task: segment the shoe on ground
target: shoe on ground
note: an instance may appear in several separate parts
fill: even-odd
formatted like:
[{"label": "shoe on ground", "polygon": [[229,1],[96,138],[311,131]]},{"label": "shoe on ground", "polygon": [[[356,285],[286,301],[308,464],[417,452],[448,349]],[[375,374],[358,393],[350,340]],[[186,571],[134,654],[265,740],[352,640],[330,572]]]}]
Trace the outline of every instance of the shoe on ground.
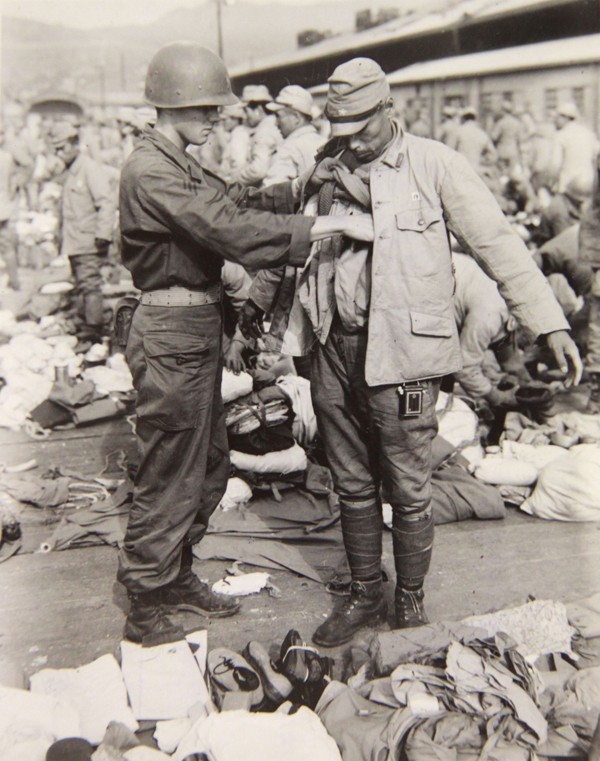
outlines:
[{"label": "shoe on ground", "polygon": [[265,648],[258,641],[250,641],[242,653],[246,659],[259,675],[266,696],[270,701],[278,706],[284,702],[292,691],[293,686],[289,679],[283,674],[278,672],[275,668]]},{"label": "shoe on ground", "polygon": [[159,597],[157,593],[146,593],[144,594],[130,594],[131,607],[125,623],[124,638],[135,643],[140,644],[144,647],[151,647],[185,639],[185,632],[182,627],[174,624],[167,617],[159,602]]},{"label": "shoe on ground", "polygon": [[220,690],[225,693],[230,692],[241,692],[250,694],[250,706],[256,708],[263,702],[265,693],[258,673],[242,655],[228,648],[219,647],[209,651],[207,658],[207,667],[212,683]]},{"label": "shoe on ground", "polygon": [[395,596],[395,628],[400,629],[417,627],[430,623],[424,609],[424,593],[422,589],[416,590],[407,590],[400,587],[396,587]]},{"label": "shoe on ground", "polygon": [[325,622],[320,625],[313,635],[312,639],[315,644],[325,647],[334,647],[350,641],[357,632],[364,627],[376,627],[386,622],[387,608],[383,593],[381,579],[374,582],[352,581],[350,596],[337,606]]},{"label": "shoe on ground", "polygon": [[191,571],[182,575],[173,583],[163,588],[161,602],[167,610],[187,611],[213,618],[222,618],[232,616],[240,610],[240,602],[235,598],[213,592],[209,585],[201,580]]}]

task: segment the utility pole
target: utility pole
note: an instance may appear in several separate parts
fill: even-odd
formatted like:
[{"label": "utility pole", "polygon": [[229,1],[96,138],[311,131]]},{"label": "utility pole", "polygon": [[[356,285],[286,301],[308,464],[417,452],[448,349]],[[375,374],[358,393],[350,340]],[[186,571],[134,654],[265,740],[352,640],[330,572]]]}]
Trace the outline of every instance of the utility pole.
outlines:
[{"label": "utility pole", "polygon": [[220,58],[224,59],[223,39],[222,26],[222,7],[221,0],[214,0],[216,4],[217,37],[217,51]]}]

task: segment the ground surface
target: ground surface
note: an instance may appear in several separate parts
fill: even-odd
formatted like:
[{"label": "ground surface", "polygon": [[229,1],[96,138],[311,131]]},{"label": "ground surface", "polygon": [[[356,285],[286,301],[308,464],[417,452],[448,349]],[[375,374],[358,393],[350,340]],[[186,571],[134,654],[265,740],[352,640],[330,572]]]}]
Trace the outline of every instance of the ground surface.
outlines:
[{"label": "ground surface", "polygon": [[[521,604],[532,598],[567,601],[600,590],[600,527],[596,524],[579,524],[542,521],[511,509],[505,521],[469,521],[437,527],[433,564],[426,586],[428,614],[432,620],[453,619]],[[43,667],[77,667],[119,647],[127,602],[122,588],[115,581],[117,550],[110,547],[91,547],[44,554],[19,554],[0,565],[0,661],[10,662],[27,676]],[[253,638],[265,644],[280,643],[289,628],[295,628],[307,639],[326,614],[334,600],[321,585],[282,571],[271,574],[282,595],[274,599],[264,592],[244,599],[242,612],[234,618],[208,623],[209,647],[227,646],[240,651]],[[34,441],[19,432],[0,431],[0,462],[10,465],[35,457],[39,465],[36,474],[57,466],[89,475],[98,474],[105,466],[107,456],[119,450],[135,458],[135,444],[126,420],[122,419],[75,430],[56,432],[45,442]],[[24,536],[27,546],[35,546],[47,536],[54,518],[51,512],[27,508],[22,515]],[[213,582],[222,576],[228,564],[220,561],[196,562],[196,572]],[[385,535],[385,563],[393,569],[390,534]],[[202,629],[207,621],[186,615],[185,624],[197,621]]]}]

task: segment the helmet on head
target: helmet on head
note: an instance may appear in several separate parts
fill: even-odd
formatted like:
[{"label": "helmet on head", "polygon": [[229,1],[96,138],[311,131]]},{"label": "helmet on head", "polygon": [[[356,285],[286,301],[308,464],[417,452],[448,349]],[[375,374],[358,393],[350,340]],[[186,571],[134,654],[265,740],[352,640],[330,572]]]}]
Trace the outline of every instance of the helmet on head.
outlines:
[{"label": "helmet on head", "polygon": [[218,106],[231,105],[237,102],[236,96],[232,93],[230,79],[223,61],[214,53],[196,42],[173,42],[164,46],[153,56],[148,67],[145,84],[145,96],[146,102],[158,108],[179,108],[203,106]]}]

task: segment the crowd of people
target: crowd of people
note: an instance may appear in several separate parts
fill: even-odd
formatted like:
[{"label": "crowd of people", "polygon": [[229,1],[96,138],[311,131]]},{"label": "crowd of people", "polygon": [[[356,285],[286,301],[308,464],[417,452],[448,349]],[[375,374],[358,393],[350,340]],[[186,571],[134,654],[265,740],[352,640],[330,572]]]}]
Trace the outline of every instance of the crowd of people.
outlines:
[{"label": "crowd of people", "polygon": [[[433,542],[431,499],[431,444],[436,431],[435,403],[442,383],[459,382],[465,394],[492,407],[516,408],[515,390],[498,386],[500,375],[485,375],[484,358],[491,349],[501,369],[529,381],[535,373],[524,357],[538,356],[532,338],[542,339],[545,362],[557,365],[567,384],[580,382],[582,354],[592,388],[588,412],[600,412],[600,202],[597,137],[581,120],[574,103],[559,105],[552,125],[538,123],[507,100],[488,132],[480,127],[474,107],[444,106],[442,123],[435,136],[419,109],[394,103],[384,71],[372,59],[354,58],[332,72],[324,111],[317,107],[309,90],[293,83],[272,94],[264,84],[247,85],[237,99],[221,60],[199,45],[178,43],[160,49],[147,70],[146,99],[152,108],[70,118],[27,114],[22,125],[5,119],[0,148],[0,241],[6,288],[18,289],[23,248],[18,223],[25,215],[56,214],[55,254],[68,258],[76,286],[79,339],[96,341],[112,332],[112,319],[102,299],[104,264],[119,261],[130,271],[141,301],[134,314],[126,352],[137,393],[137,435],[142,455],[118,574],[132,601],[125,636],[148,645],[182,636],[165,613],[183,604],[217,617],[236,614],[239,604],[215,594],[192,573],[192,545],[201,540],[226,486],[229,464],[219,377],[223,364],[236,372],[243,369],[251,342],[261,338],[294,358],[298,373],[309,376],[319,431],[340,503],[343,537],[352,576],[351,593],[314,634],[315,643],[327,647],[347,642],[362,625],[386,618],[381,572],[382,498],[392,505],[396,573],[395,622],[401,628],[427,622],[422,594]],[[239,326],[223,339],[222,302],[230,299],[239,315]],[[568,331],[585,315],[585,329],[571,337]],[[270,318],[271,335],[264,337],[264,319]]]}]

